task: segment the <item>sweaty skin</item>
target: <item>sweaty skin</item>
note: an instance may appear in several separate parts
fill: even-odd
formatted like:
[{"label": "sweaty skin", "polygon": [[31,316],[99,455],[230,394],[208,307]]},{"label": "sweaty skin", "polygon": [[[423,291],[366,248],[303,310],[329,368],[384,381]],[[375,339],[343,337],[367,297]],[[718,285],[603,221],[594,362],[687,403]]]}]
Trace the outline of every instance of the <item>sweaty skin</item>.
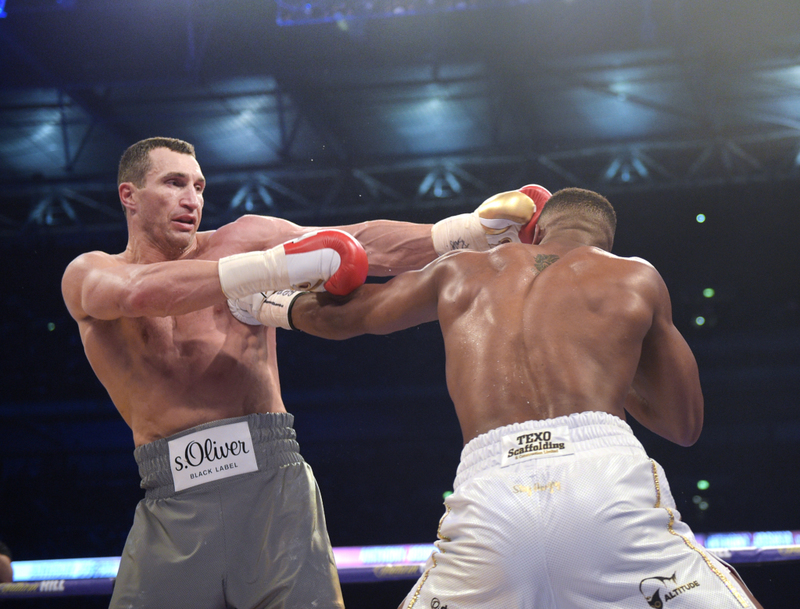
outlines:
[{"label": "sweaty skin", "polygon": [[[149,152],[152,166],[141,189],[128,181],[119,185],[120,200],[128,213],[129,240],[125,251],[117,255],[96,251],[81,255],[68,266],[62,280],[62,291],[68,310],[77,323],[89,362],[132,432],[137,446],[206,422],[254,413],[283,412],[275,350],[275,329],[243,325],[232,318],[219,283],[217,261],[224,256],[241,252],[268,249],[312,230],[278,218],[245,216],[215,231],[197,232],[203,212],[205,179],[194,156],[159,147]],[[369,255],[371,275],[388,275],[422,266],[436,257],[430,235],[431,226],[379,220],[341,227],[361,241]]]},{"label": "sweaty skin", "polygon": [[[447,386],[459,420],[465,445],[481,433],[516,422],[549,419],[584,411],[602,411],[624,419],[627,412],[652,432],[686,447],[697,441],[702,428],[704,404],[696,361],[686,341],[673,324],[670,298],[664,281],[652,265],[638,258],[620,258],[609,253],[614,235],[591,229],[591,224],[543,214],[535,230],[534,245],[505,244],[487,252],[453,252],[439,258],[420,271],[404,273],[381,285],[367,283],[342,300],[326,294],[305,294],[296,299],[291,316],[295,328],[324,338],[341,339],[366,333],[385,334],[439,319],[445,346]],[[762,608],[736,572],[731,571],[756,609]]]},{"label": "sweaty skin", "polygon": [[448,388],[459,419],[465,444],[480,434],[511,423],[557,417],[583,411],[603,411],[625,420],[625,410],[651,431],[681,445],[692,445],[699,436],[703,419],[703,401],[696,362],[686,343],[672,323],[670,298],[662,278],[651,265],[639,259],[617,257],[597,247],[583,245],[588,239],[545,238],[539,245],[508,244],[485,253],[456,252],[436,260],[421,271],[403,274],[383,285],[367,284],[341,302],[324,295],[303,295],[292,309],[292,322],[300,330],[328,338],[340,339],[364,333],[383,334],[439,319],[446,349],[446,373]]}]

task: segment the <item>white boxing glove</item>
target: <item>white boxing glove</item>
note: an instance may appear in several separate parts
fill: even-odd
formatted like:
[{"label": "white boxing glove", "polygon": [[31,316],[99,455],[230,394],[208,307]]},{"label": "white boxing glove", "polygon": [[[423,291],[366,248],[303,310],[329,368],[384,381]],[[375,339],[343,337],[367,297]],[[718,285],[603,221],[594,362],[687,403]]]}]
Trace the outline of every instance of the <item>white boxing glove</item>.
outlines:
[{"label": "white boxing glove", "polygon": [[291,308],[296,298],[303,294],[308,293],[303,291],[282,290],[280,291],[261,292],[237,299],[228,299],[228,306],[231,313],[238,321],[250,325],[261,325],[291,330],[295,329],[291,322]]},{"label": "white boxing glove", "polygon": [[520,189],[497,194],[484,201],[474,212],[450,217],[437,222],[432,229],[432,237],[437,254],[441,255],[452,250],[466,249],[484,251],[502,244],[513,242],[531,243],[533,238],[533,230],[540,214],[551,194],[547,189],[538,185],[528,185]]},{"label": "white boxing glove", "polygon": [[267,298],[267,293],[260,292],[240,299],[228,299],[227,303],[230,311],[234,318],[243,323],[249,325],[262,325],[255,316],[254,312],[261,303],[261,301]]}]

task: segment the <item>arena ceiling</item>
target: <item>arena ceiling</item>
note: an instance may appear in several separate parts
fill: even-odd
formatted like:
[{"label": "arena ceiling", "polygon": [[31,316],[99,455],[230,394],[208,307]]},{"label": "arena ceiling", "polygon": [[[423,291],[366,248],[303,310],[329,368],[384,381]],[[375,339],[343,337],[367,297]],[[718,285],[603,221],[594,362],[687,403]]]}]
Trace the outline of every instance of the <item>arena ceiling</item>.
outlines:
[{"label": "arena ceiling", "polygon": [[[800,11],[795,0],[690,2],[683,0],[533,0],[526,2],[381,2],[342,2],[356,17],[332,16],[333,2],[273,2],[269,0],[125,0],[6,0],[0,30],[0,230],[7,237],[28,232],[80,232],[124,227],[116,194],[116,164],[125,146],[154,134],[178,137],[193,142],[209,182],[205,226],[209,228],[246,212],[267,213],[304,221],[343,216],[416,218],[456,208],[468,210],[492,193],[535,181],[552,187],[579,185],[610,193],[784,181],[800,183]],[[304,24],[299,6],[325,16]]]}]

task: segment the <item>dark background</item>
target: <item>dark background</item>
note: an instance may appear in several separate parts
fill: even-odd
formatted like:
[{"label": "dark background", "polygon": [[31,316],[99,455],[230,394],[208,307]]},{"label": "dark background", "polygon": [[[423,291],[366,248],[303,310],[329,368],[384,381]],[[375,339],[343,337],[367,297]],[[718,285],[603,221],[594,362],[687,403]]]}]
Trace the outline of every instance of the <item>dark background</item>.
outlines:
[{"label": "dark background", "polygon": [[[264,0],[182,1],[7,0],[0,26],[0,250],[3,360],[0,375],[0,536],[21,560],[119,555],[140,495],[131,435],[86,362],[75,325],[62,303],[59,279],[69,261],[86,250],[124,250],[125,228],[115,190],[116,163],[129,143],[162,134],[192,141],[208,181],[204,227],[210,230],[246,212],[278,215],[312,227],[381,218],[426,222],[471,209],[492,194],[531,183],[592,188],[608,196],[620,216],[614,253],[645,257],[659,269],[671,291],[675,322],[697,355],[706,403],[705,429],[695,447],[679,448],[631,423],[651,456],[664,466],[683,517],[697,533],[800,529],[798,470],[800,459],[800,257],[797,238],[800,188],[800,11],[795,2],[641,0],[494,2],[388,2],[375,2],[369,15],[360,2],[310,2],[308,13]],[[279,332],[281,376],[286,407],[295,414],[298,438],[323,492],[330,535],[335,546],[432,542],[462,444],[444,381],[444,354],[436,323],[384,337],[363,337],[336,344],[294,333]],[[765,607],[788,607],[800,569],[795,561],[739,569]],[[396,607],[412,583],[346,584],[348,608]],[[54,606],[105,606],[107,598],[51,601]],[[697,491],[698,479],[710,481],[708,491]],[[709,506],[701,511],[693,498],[700,495]]]}]

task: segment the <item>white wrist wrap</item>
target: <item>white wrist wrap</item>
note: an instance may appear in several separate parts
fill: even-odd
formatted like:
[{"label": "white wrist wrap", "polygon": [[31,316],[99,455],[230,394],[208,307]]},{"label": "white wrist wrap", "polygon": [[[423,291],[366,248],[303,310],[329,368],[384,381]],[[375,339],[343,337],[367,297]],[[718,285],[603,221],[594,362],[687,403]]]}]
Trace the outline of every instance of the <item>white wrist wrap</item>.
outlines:
[{"label": "white wrist wrap", "polygon": [[263,295],[264,297],[259,307],[254,311],[256,319],[264,325],[279,328],[290,330],[295,329],[291,323],[290,318],[291,306],[295,299],[306,292],[287,290],[273,292],[269,292]]},{"label": "white wrist wrap", "polygon": [[288,290],[255,293],[240,299],[229,299],[228,304],[231,314],[239,321],[248,325],[260,325],[288,329],[294,329],[290,320],[290,313],[292,304],[297,297],[307,292]]},{"label": "white wrist wrap", "polygon": [[218,272],[223,293],[230,299],[240,299],[259,292],[291,288],[299,290],[325,291],[323,285],[341,266],[341,255],[333,249],[326,248],[308,252],[292,253],[287,255],[282,244],[269,250],[242,253],[220,258],[218,265]]},{"label": "white wrist wrap", "polygon": [[229,298],[242,298],[258,292],[274,289],[284,289],[290,285],[285,253],[282,245],[266,251],[255,251],[224,257],[219,260],[218,272],[223,293]]},{"label": "white wrist wrap", "polygon": [[435,224],[432,229],[432,237],[435,250],[439,255],[455,250],[468,249],[475,251],[484,251],[490,249],[486,234],[478,217],[472,213],[465,213],[443,219]]}]

